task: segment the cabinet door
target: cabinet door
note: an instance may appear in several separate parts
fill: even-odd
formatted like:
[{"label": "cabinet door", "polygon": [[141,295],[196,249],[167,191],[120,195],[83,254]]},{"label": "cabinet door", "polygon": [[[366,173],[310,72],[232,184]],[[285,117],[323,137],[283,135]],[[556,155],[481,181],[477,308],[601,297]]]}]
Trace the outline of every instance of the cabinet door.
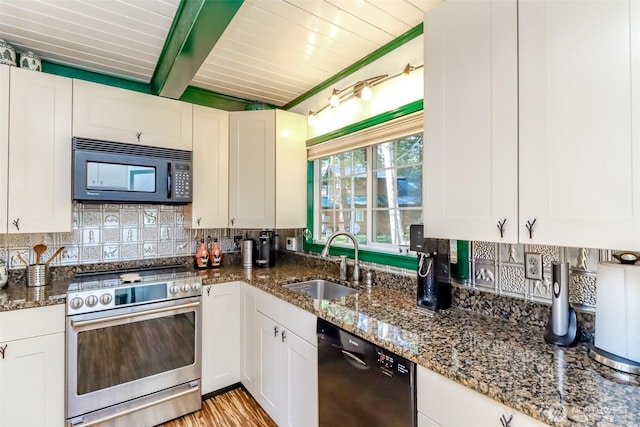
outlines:
[{"label": "cabinet door", "polygon": [[[462,1],[450,0],[440,4],[426,14],[424,27],[425,65],[424,181],[423,194],[425,214],[425,236],[431,237],[516,243],[518,239],[517,214],[518,203],[517,42],[517,6],[515,0],[501,1]],[[496,224],[506,220],[502,237]]]},{"label": "cabinet door", "polygon": [[[524,243],[540,243],[566,246],[632,249],[640,249],[640,131],[640,72],[640,5],[634,1],[598,1],[578,2],[566,1],[524,1],[519,3],[519,62],[520,224],[520,240]],[[524,226],[536,220],[531,239]]]},{"label": "cabinet door", "polygon": [[[6,171],[8,167],[9,121],[9,81],[10,67],[7,65],[0,65],[0,169]],[[0,175],[0,233],[7,233],[7,200],[8,176],[5,172]]]},{"label": "cabinet door", "polygon": [[241,339],[240,356],[241,382],[254,397],[256,396],[256,367],[257,337],[257,330],[255,322],[256,309],[255,298],[255,288],[245,283],[241,283],[241,299],[240,303],[241,319]]},{"label": "cabinet door", "polygon": [[0,343],[3,348],[6,344],[3,357],[0,361],[0,426],[46,427],[63,426],[65,419],[64,397],[65,389],[65,333],[57,333],[38,337]]},{"label": "cabinet door", "polygon": [[[417,373],[417,410],[425,417],[443,427],[467,427],[471,426],[486,427],[498,426],[502,425],[501,418],[507,420],[511,418],[510,427],[543,427],[545,424],[526,415],[509,408],[490,398],[474,391],[454,381],[450,380],[423,367],[418,366]],[[460,402],[464,402],[464,411],[460,411]],[[427,422],[426,427],[431,425]]]},{"label": "cabinet door", "polygon": [[229,215],[231,227],[248,228],[275,228],[275,113],[272,109],[267,111],[247,111],[230,113],[229,182]]},{"label": "cabinet door", "polygon": [[283,384],[283,392],[281,414],[282,419],[278,424],[294,427],[314,427],[318,425],[318,361],[317,348],[307,342],[285,328],[282,340],[284,346],[281,372]]},{"label": "cabinet door", "polygon": [[193,105],[193,202],[185,207],[185,228],[226,228],[228,224],[228,194],[229,158],[228,154],[229,146],[229,113],[225,111]]},{"label": "cabinet door", "polygon": [[71,219],[72,203],[71,196],[71,145],[72,79],[11,67],[10,96],[8,215],[10,233],[67,232],[71,231],[72,224]]},{"label": "cabinet door", "polygon": [[284,330],[281,325],[277,323],[260,313],[256,311],[256,323],[258,338],[258,347],[256,352],[257,360],[256,385],[256,393],[254,397],[263,409],[279,424],[281,424],[279,414],[282,407],[282,381],[283,375],[281,363],[283,350],[283,346],[281,340],[281,335]]},{"label": "cabinet door", "polygon": [[158,147],[192,150],[192,105],[188,103],[80,80],[73,80],[74,89],[73,132],[74,136]]},{"label": "cabinet door", "polygon": [[202,343],[202,394],[209,393],[239,382],[240,378],[240,287],[238,281],[220,284],[204,286],[202,297],[203,334]]},{"label": "cabinet door", "polygon": [[306,147],[307,121],[305,116],[276,109],[276,142],[275,169],[276,173],[275,212],[276,228],[306,228],[307,204],[307,151]]}]

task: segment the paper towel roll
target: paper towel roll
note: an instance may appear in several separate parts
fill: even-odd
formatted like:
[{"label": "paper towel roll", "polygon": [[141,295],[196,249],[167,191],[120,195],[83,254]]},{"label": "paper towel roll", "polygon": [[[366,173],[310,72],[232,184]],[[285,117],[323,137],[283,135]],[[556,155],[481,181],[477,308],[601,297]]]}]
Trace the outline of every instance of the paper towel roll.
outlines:
[{"label": "paper towel roll", "polygon": [[598,272],[596,284],[596,327],[594,343],[596,347],[619,356],[633,361],[640,362],[640,266],[601,262],[598,266]]}]

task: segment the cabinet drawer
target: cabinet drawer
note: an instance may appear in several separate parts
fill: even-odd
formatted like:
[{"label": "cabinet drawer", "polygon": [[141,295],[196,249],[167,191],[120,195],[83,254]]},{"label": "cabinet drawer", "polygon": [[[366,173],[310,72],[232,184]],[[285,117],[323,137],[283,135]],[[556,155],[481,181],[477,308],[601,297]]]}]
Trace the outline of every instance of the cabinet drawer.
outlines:
[{"label": "cabinet drawer", "polygon": [[282,324],[282,311],[283,301],[276,297],[272,295],[260,290],[256,290],[256,310],[262,313],[266,316],[275,321]]},{"label": "cabinet drawer", "polygon": [[[420,366],[417,372],[417,401],[418,411],[430,419],[443,427],[466,427],[470,426],[485,427],[501,426],[500,418],[504,416],[508,419],[513,416],[510,427],[542,427],[544,424],[526,415],[507,407],[492,399]],[[464,410],[460,410],[460,402],[464,402]]]},{"label": "cabinet drawer", "polygon": [[65,305],[59,303],[59,305],[0,312],[0,342],[17,340],[56,333],[65,332]]},{"label": "cabinet drawer", "polygon": [[286,328],[317,348],[317,336],[316,327],[317,319],[315,315],[306,311],[287,302],[283,302],[283,314],[282,325]]}]

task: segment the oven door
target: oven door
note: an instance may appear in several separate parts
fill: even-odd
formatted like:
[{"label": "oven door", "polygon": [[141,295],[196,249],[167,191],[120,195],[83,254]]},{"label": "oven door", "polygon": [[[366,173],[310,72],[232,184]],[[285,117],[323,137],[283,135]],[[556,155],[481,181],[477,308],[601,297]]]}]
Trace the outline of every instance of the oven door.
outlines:
[{"label": "oven door", "polygon": [[196,380],[201,377],[201,327],[200,296],[72,316],[67,316],[67,419],[175,386]]}]

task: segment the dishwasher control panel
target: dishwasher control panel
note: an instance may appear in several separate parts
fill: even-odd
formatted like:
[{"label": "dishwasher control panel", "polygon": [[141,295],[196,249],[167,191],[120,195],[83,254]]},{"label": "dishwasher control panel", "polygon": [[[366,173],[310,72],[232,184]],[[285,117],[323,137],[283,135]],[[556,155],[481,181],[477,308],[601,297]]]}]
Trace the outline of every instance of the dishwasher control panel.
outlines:
[{"label": "dishwasher control panel", "polygon": [[377,363],[384,373],[391,376],[392,375],[400,374],[401,375],[410,373],[410,364],[412,363],[403,358],[376,346],[377,359]]}]

